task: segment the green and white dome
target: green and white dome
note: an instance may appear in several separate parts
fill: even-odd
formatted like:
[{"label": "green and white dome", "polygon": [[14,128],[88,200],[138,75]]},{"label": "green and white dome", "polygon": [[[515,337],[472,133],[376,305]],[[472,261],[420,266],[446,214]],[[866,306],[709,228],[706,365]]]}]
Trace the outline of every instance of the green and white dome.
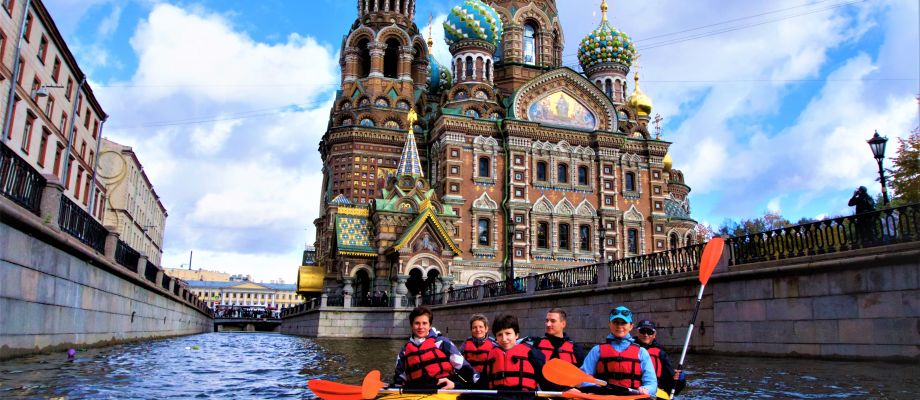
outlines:
[{"label": "green and white dome", "polygon": [[500,17],[493,7],[484,3],[480,0],[466,0],[460,5],[454,7],[449,13],[443,25],[446,44],[451,45],[465,39],[475,39],[482,40],[496,47],[501,39],[503,27]]}]

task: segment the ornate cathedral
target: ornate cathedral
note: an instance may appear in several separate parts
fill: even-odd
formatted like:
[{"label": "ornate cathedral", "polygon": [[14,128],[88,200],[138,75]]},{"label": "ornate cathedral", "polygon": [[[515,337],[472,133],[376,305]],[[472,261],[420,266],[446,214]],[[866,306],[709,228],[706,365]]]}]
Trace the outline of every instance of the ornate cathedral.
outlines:
[{"label": "ornate cathedral", "polygon": [[320,148],[323,161],[323,184],[316,227],[315,263],[323,274],[322,291],[331,293],[410,295],[496,281],[655,252],[694,243],[696,222],[692,219],[682,172],[671,167],[668,142],[648,131],[653,102],[640,90],[638,72],[629,94],[627,75],[637,55],[630,38],[607,21],[607,5],[601,2],[602,23],[580,42],[577,56],[584,74],[562,65],[563,37],[555,0],[467,0],[452,9],[443,25],[446,43],[453,58],[443,65],[431,56],[434,43],[415,24],[415,0],[357,0],[357,17],[341,44],[341,83]]}]

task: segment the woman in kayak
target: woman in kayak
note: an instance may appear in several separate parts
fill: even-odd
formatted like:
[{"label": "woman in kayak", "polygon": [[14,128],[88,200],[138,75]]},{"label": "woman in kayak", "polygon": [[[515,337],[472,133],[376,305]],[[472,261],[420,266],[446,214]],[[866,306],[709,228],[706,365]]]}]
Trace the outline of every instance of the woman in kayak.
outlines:
[{"label": "woman in kayak", "polygon": [[461,354],[477,373],[481,373],[484,367],[489,354],[492,349],[498,346],[494,339],[487,336],[488,330],[488,320],[483,314],[474,314],[470,320],[470,325],[471,335],[460,347]]},{"label": "woman in kayak", "polygon": [[474,378],[475,372],[465,360],[455,345],[432,326],[433,316],[431,310],[424,306],[419,306],[411,311],[409,317],[411,334],[406,344],[398,355],[394,375],[394,385],[398,387],[453,389],[475,382]]},{"label": "woman in kayak", "polygon": [[[617,387],[636,389],[641,393],[646,395],[656,393],[658,384],[656,379],[654,366],[647,350],[634,343],[633,339],[630,335],[633,325],[632,313],[626,306],[620,306],[611,310],[609,317],[609,328],[611,333],[607,335],[606,343],[593,347],[587,355],[581,368],[585,372],[601,380],[607,381],[609,386],[605,389],[611,390]],[[586,388],[582,388],[586,392],[597,392]]]},{"label": "woman in kayak", "polygon": [[524,343],[518,343],[519,335],[519,324],[517,318],[512,315],[504,315],[499,317],[493,322],[492,329],[499,347],[492,349],[489,355],[479,381],[482,385],[492,389],[518,391],[537,391],[541,385],[546,385],[542,372],[545,362],[545,358],[542,352]]}]

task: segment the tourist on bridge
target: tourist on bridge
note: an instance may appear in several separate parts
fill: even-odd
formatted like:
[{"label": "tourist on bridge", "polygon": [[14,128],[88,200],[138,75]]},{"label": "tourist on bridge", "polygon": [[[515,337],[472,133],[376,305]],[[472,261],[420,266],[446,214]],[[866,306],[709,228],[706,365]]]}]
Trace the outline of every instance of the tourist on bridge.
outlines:
[{"label": "tourist on bridge", "polygon": [[470,327],[471,335],[460,347],[461,354],[477,373],[481,373],[491,350],[498,346],[494,339],[488,336],[488,320],[483,314],[474,314],[470,320]]},{"label": "tourist on bridge", "polygon": [[659,388],[669,393],[674,389],[676,394],[680,393],[686,385],[686,379],[682,371],[674,369],[671,363],[668,355],[656,340],[657,334],[656,326],[652,320],[642,320],[637,325],[636,343],[648,351],[652,361],[658,382]]},{"label": "tourist on bridge", "polygon": [[424,306],[419,306],[411,311],[409,317],[411,332],[408,341],[398,355],[393,380],[394,385],[399,387],[452,389],[474,384],[476,373],[463,357],[455,345],[432,326],[433,316],[431,310]]},{"label": "tourist on bridge", "polygon": [[547,385],[542,373],[543,367],[546,361],[542,352],[519,340],[520,332],[518,320],[514,315],[504,315],[499,317],[493,322],[492,329],[499,347],[493,348],[489,355],[482,373],[478,382],[489,389],[516,391],[536,391]]},{"label": "tourist on bridge", "polygon": [[[554,359],[558,358],[576,366],[580,366],[585,358],[586,352],[584,348],[581,344],[573,342],[565,332],[567,315],[565,311],[561,308],[551,308],[547,313],[545,319],[545,335],[541,338],[535,340],[532,345],[540,350],[543,354],[546,360]],[[566,389],[551,383],[544,390],[557,391],[561,391]]]},{"label": "tourist on bridge", "polygon": [[594,388],[586,387],[581,391],[591,392],[620,394],[615,387],[624,387],[638,390],[642,394],[657,394],[657,380],[653,363],[647,350],[634,343],[633,339],[629,333],[633,328],[632,312],[626,306],[620,306],[611,310],[608,324],[610,332],[607,336],[605,344],[594,346],[587,355],[581,367],[583,371],[601,380],[607,381],[610,386],[599,391]]}]

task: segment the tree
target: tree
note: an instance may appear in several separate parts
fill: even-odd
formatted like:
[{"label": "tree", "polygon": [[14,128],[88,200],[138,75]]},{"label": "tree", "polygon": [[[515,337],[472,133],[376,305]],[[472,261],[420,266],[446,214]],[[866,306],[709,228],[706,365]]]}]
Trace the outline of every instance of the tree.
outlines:
[{"label": "tree", "polygon": [[888,169],[891,179],[891,187],[894,193],[892,201],[892,205],[902,205],[920,202],[920,127],[916,127],[906,139],[898,138],[899,144],[897,151],[897,155],[893,160],[894,168]]},{"label": "tree", "polygon": [[713,237],[716,232],[711,225],[707,224],[700,223],[694,228],[695,234],[699,241],[702,242],[707,241]]},{"label": "tree", "polygon": [[750,219],[743,219],[740,221],[734,221],[728,218],[724,220],[717,231],[719,235],[741,236],[753,234],[786,227],[794,225],[789,220],[783,217],[778,212],[765,212],[762,217]]}]

